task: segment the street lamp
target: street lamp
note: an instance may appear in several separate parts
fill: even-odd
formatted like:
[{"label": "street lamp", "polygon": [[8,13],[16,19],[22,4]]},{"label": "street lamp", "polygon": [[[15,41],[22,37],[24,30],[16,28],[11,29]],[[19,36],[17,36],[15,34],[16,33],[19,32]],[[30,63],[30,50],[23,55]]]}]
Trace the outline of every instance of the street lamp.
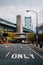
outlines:
[{"label": "street lamp", "polygon": [[[26,10],[26,12],[34,12],[36,15],[36,40],[38,43],[38,16],[36,11],[32,10]],[[37,43],[36,45],[38,45]]]}]

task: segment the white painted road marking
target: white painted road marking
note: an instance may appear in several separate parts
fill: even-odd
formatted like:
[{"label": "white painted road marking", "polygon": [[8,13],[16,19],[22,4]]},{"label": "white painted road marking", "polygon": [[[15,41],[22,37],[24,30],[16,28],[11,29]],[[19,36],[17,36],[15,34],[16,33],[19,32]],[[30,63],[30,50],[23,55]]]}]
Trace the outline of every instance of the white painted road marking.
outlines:
[{"label": "white painted road marking", "polygon": [[[28,54],[28,57],[27,54],[15,54],[15,53],[11,55],[11,58],[14,59],[24,59],[22,58],[26,59],[30,59],[30,56],[33,60],[35,58],[33,54]],[[4,56],[7,57],[12,53],[9,52]]]},{"label": "white painted road marking", "polygon": [[8,52],[5,57],[9,57],[7,56],[10,55],[10,52]]},{"label": "white painted road marking", "polygon": [[22,59],[23,58],[22,54],[17,54],[19,55],[15,54],[12,54],[11,58],[14,59],[19,58],[17,59],[21,58]]},{"label": "white painted road marking", "polygon": [[19,47],[22,48],[22,46]]},{"label": "white painted road marking", "polygon": [[43,59],[43,56],[42,56],[35,51],[29,47],[28,48],[36,54],[42,59]]},{"label": "white painted road marking", "polygon": [[35,58],[33,54],[28,54],[34,59]]},{"label": "white painted road marking", "polygon": [[33,60],[35,58],[33,54],[28,54],[28,56],[25,55],[27,54],[14,54],[16,53],[12,54],[11,58],[14,59],[24,59],[22,58],[26,59],[30,59],[30,56]]},{"label": "white painted road marking", "polygon": [[[35,51],[29,47],[27,45],[28,50],[29,49],[37,55],[42,59],[43,59],[43,56],[42,56]],[[34,59],[35,58],[33,54],[28,55],[30,56]],[[8,57],[10,54],[10,52],[8,52],[5,57]],[[15,57],[15,53],[13,54],[12,54],[11,58],[14,58]],[[25,59],[26,54],[22,54],[21,57],[23,56]],[[17,57],[21,55],[19,54],[20,55],[16,54],[16,58],[19,58]],[[23,47],[21,46],[20,46],[21,48]]]},{"label": "white painted road marking", "polygon": [[6,47],[10,47],[10,45],[6,45],[5,47],[8,48]]}]

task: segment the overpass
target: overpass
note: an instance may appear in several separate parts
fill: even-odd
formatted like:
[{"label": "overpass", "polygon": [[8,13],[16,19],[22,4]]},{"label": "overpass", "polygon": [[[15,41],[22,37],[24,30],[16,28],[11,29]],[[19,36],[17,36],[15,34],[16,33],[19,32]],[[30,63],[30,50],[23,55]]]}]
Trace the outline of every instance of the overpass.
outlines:
[{"label": "overpass", "polygon": [[[0,29],[4,29],[10,31],[16,32],[17,31],[17,27],[16,24],[10,22],[1,18],[0,19]],[[24,33],[29,32],[33,32],[33,31],[24,27],[23,28],[23,32],[26,32]]]}]

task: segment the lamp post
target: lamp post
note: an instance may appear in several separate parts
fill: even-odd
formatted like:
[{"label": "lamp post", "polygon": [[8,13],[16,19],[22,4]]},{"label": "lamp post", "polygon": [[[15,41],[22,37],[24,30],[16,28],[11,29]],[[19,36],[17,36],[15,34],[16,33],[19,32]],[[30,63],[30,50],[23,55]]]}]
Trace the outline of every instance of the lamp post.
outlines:
[{"label": "lamp post", "polygon": [[26,12],[34,12],[36,15],[36,43],[37,41],[36,46],[38,46],[37,42],[38,44],[38,16],[36,11],[32,10],[26,10]]}]

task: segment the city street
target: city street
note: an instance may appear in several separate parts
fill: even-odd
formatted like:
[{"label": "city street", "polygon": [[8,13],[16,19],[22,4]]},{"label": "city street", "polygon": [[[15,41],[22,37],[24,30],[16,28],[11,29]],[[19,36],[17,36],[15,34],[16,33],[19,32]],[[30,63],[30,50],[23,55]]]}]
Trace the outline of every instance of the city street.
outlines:
[{"label": "city street", "polygon": [[43,0],[0,0],[0,65],[43,65]]},{"label": "city street", "polygon": [[3,44],[1,45],[0,43],[0,65],[43,65],[43,55],[42,55],[37,51],[33,49],[29,46],[26,44]]}]

